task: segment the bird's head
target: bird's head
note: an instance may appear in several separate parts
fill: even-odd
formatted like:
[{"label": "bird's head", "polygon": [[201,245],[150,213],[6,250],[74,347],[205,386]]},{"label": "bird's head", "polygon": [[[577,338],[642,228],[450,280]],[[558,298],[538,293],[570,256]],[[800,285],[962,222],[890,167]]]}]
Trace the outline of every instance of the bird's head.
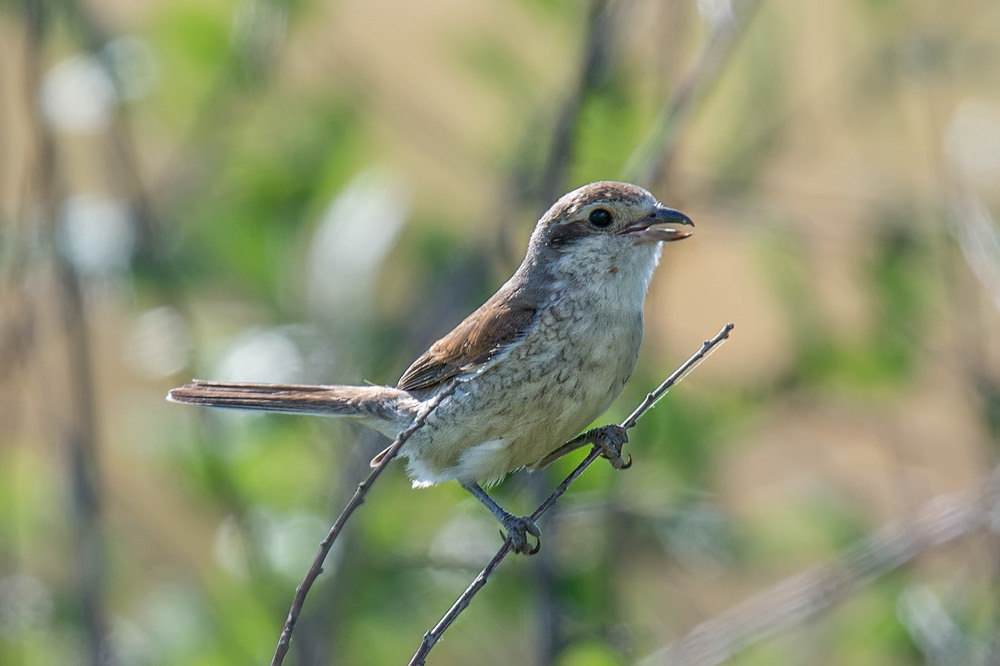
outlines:
[{"label": "bird's head", "polygon": [[627,183],[603,181],[586,185],[563,196],[540,218],[533,233],[527,262],[547,265],[546,271],[554,278],[574,276],[586,280],[598,274],[607,273],[638,284],[643,292],[659,259],[663,243],[687,238],[692,233],[680,226],[693,226],[692,220],[679,211],[663,205],[647,190]]},{"label": "bird's head", "polygon": [[586,185],[563,196],[540,219],[531,240],[560,252],[573,251],[574,246],[581,244],[603,246],[609,251],[632,245],[680,240],[689,236],[691,232],[677,226],[693,226],[692,220],[679,211],[663,205],[648,190],[626,183],[603,181]]}]

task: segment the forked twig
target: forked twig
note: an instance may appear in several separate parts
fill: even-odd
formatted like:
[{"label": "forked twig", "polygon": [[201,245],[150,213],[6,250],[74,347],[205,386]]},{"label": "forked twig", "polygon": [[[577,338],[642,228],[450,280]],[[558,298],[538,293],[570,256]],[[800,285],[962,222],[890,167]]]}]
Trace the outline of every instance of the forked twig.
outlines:
[{"label": "forked twig", "polygon": [[[489,577],[511,550],[511,542],[508,538],[489,562],[436,625],[424,635],[419,647],[409,662],[409,666],[420,666],[424,664],[428,654],[444,633],[470,603],[472,599],[487,582]],[[653,391],[649,393],[636,409],[619,425],[626,430],[635,426],[641,416],[654,406],[658,400],[695,368],[728,338],[734,327],[733,323],[727,323],[715,337],[704,342],[699,350],[688,359]],[[566,491],[569,487],[601,454],[602,449],[595,445],[583,460],[552,492],[534,511],[530,517],[536,522]]]},{"label": "forked twig", "polygon": [[430,415],[444,399],[453,393],[459,382],[455,380],[431,400],[410,426],[399,433],[379,463],[358,487],[355,493],[342,511],[321,543],[319,550],[304,579],[298,586],[272,659],[271,666],[280,666],[289,648],[292,634],[306,597],[315,581],[322,572],[325,560],[344,525],[353,513],[364,501],[371,487],[384,470],[397,456],[400,449],[413,433],[422,426]]}]

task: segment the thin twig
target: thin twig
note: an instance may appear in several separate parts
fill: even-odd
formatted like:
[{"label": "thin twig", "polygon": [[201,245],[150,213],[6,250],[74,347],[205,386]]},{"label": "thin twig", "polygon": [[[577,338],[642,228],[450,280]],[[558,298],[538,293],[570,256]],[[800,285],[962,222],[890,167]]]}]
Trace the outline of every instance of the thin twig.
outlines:
[{"label": "thin twig", "polygon": [[931,548],[946,544],[990,525],[997,505],[998,477],[996,472],[989,482],[975,492],[939,496],[922,505],[912,518],[892,522],[850,546],[832,563],[793,575],[726,611],[696,626],[683,637],[642,660],[643,666],[670,664],[689,666],[713,666],[722,663],[747,648],[779,632],[815,617],[874,579],[900,567]]},{"label": "thin twig", "polygon": [[315,581],[322,572],[325,560],[344,525],[356,509],[363,503],[372,486],[385,469],[397,456],[402,446],[424,423],[442,401],[453,393],[460,382],[455,380],[429,402],[411,425],[399,433],[378,464],[363,482],[359,484],[355,493],[336,520],[327,535],[321,543],[319,550],[303,581],[298,586],[272,659],[271,666],[280,666],[289,648],[293,630],[300,614],[306,597]]},{"label": "thin twig", "polygon": [[[449,627],[468,606],[472,599],[487,582],[489,577],[511,550],[511,542],[508,538],[489,562],[436,625],[424,635],[419,647],[409,662],[409,666],[420,666],[424,664],[430,651]],[[668,392],[670,388],[678,383],[727,339],[735,325],[728,322],[715,337],[704,342],[701,348],[686,361],[652,392],[648,394],[642,402],[620,425],[624,429],[629,429]],[[531,519],[536,522],[567,491],[569,487],[601,454],[601,448],[595,445],[585,458],[552,492],[531,514]]]}]

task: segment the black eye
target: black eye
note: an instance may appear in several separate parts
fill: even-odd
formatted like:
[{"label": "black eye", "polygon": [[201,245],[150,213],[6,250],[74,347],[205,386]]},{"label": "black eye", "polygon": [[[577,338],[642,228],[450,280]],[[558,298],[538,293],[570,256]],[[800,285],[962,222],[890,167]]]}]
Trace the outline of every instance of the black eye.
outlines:
[{"label": "black eye", "polygon": [[596,227],[601,228],[608,227],[612,222],[612,215],[607,209],[599,208],[592,211],[589,216],[589,222]]}]

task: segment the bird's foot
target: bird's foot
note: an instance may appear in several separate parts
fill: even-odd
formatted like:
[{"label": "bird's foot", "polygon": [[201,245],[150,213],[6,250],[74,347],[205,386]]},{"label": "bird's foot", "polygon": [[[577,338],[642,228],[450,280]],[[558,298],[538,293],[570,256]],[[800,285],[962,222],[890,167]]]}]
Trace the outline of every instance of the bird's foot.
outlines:
[{"label": "bird's foot", "polygon": [[[529,555],[535,555],[540,549],[540,530],[534,520],[527,516],[516,516],[508,514],[500,520],[507,531],[507,535],[500,534],[511,541],[511,547],[514,552]],[[536,540],[535,546],[531,546],[528,534],[534,536]]]},{"label": "bird's foot", "polygon": [[622,457],[622,448],[628,441],[627,431],[619,425],[611,424],[592,429],[583,436],[589,441],[601,449],[601,456],[609,460],[612,467],[617,470],[628,469],[632,464],[631,454],[626,459]]},{"label": "bird's foot", "polygon": [[[510,540],[512,550],[517,553],[532,555],[538,552],[540,548],[540,529],[530,516],[516,516],[506,511],[495,502],[478,483],[469,481],[462,484],[464,488],[480,501],[500,522],[507,531],[506,536],[501,530],[501,537]],[[531,546],[528,537],[529,533],[537,539],[535,545]]]}]

